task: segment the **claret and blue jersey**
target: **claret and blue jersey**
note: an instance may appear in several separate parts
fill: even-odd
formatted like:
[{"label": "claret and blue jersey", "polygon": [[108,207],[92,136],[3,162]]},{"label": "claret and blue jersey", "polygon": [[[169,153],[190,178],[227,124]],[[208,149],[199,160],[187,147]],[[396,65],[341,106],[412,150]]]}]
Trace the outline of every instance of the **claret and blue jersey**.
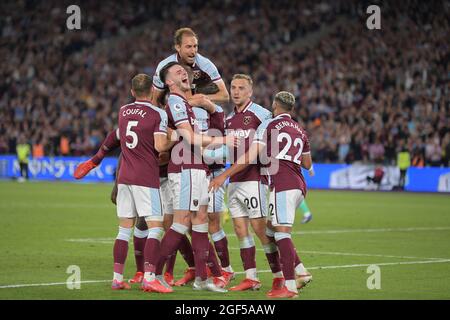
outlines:
[{"label": "claret and blue jersey", "polygon": [[272,119],[267,120],[260,125],[255,135],[253,142],[265,145],[265,153],[270,160],[270,166],[268,170],[271,180],[271,185],[277,192],[280,191],[295,189],[301,189],[304,196],[306,193],[306,185],[301,170],[301,156],[310,153],[309,139],[304,129],[296,122],[291,117],[288,113],[283,113]]},{"label": "claret and blue jersey", "polygon": [[[207,84],[211,82],[216,82],[222,79],[220,74],[216,66],[207,58],[198,53],[197,53],[195,57],[195,62],[191,66],[193,74],[193,85],[202,85]],[[153,78],[153,86],[160,90],[164,90],[164,85],[159,77],[159,73],[162,68],[166,65],[171,62],[179,62],[179,57],[176,52],[160,62],[157,67],[155,74]]]},{"label": "claret and blue jersey", "polygon": [[[235,161],[246,152],[248,151],[251,142],[256,131],[260,124],[269,119],[271,119],[272,115],[270,111],[263,107],[251,101],[250,100],[241,112],[240,112],[235,109],[225,120],[226,132],[228,136],[230,134],[242,138],[241,146],[230,151],[230,155],[232,155],[232,160]],[[247,168],[230,178],[230,182],[261,181],[260,166],[257,164],[250,164]]]}]

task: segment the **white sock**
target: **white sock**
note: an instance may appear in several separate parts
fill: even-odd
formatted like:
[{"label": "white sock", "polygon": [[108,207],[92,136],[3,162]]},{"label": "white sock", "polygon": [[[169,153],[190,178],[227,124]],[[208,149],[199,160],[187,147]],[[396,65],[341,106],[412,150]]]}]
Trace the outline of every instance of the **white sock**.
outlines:
[{"label": "white sock", "polygon": [[147,238],[148,234],[148,229],[144,230],[142,230],[138,229],[135,225],[134,230],[134,236],[138,238]]},{"label": "white sock", "polygon": [[145,272],[144,274],[144,278],[145,280],[150,282],[154,280],[155,280],[155,273],[151,272]]},{"label": "white sock", "polygon": [[285,283],[285,285],[289,291],[298,293],[297,289],[296,282],[295,280],[286,280]]},{"label": "white sock", "polygon": [[121,240],[128,242],[129,242],[132,232],[132,228],[126,228],[119,226],[119,231],[117,236],[116,239]]},{"label": "white sock", "polygon": [[231,266],[230,264],[229,266],[222,269],[226,271],[226,272],[233,273],[234,271]]},{"label": "white sock", "polygon": [[303,263],[298,264],[295,268],[295,271],[296,275],[299,275],[307,273],[307,269],[304,267]]},{"label": "white sock", "polygon": [[115,280],[119,282],[122,282],[123,280],[123,275],[119,273],[114,272],[113,275],[113,280]]},{"label": "white sock", "polygon": [[245,270],[246,276],[246,278],[253,280],[258,280],[257,277],[257,272],[256,268],[253,268]]},{"label": "white sock", "polygon": [[280,272],[273,273],[273,278],[282,278],[283,276],[283,275],[282,271],[278,271]]}]

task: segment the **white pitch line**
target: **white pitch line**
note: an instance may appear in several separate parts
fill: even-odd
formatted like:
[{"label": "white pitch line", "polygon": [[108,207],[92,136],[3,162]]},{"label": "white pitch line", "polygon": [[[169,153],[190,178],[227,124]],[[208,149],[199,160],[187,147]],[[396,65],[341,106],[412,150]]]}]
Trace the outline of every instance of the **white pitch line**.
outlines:
[{"label": "white pitch line", "polygon": [[[406,228],[389,228],[367,229],[347,229],[325,230],[319,230],[299,231],[295,231],[291,233],[294,235],[298,235],[321,234],[331,234],[354,233],[373,233],[396,232],[404,232],[427,231],[445,231],[450,230],[450,227],[408,227]],[[64,241],[73,242],[91,242],[108,244],[114,241],[114,238],[81,238],[77,239],[67,239]],[[237,236],[233,233],[229,234],[225,234],[229,237],[235,237]]]},{"label": "white pitch line", "polygon": [[319,251],[301,250],[300,253],[320,254],[323,255],[337,255],[354,256],[358,256],[377,257],[390,258],[411,259],[417,259],[436,260],[445,260],[445,258],[420,257],[412,256],[403,256],[389,255],[375,254],[355,253],[335,252]]},{"label": "white pitch line", "polygon": [[[443,259],[441,260],[435,260],[419,261],[395,262],[381,263],[359,264],[342,265],[330,266],[319,266],[307,267],[307,270],[311,270],[332,269],[339,269],[365,267],[373,265],[382,266],[388,266],[405,265],[422,264],[445,263],[449,263],[450,259]],[[261,273],[268,273],[272,271],[270,270],[259,270],[256,272]],[[243,274],[246,272],[236,272],[236,274]]]},{"label": "white pitch line", "polygon": [[[337,252],[321,251],[316,251],[302,250],[298,252],[301,254],[306,253],[324,255],[329,255],[348,256],[352,256],[373,257],[391,258],[402,259],[416,259],[437,260],[444,260],[447,258],[436,258],[426,257],[408,256],[386,255],[378,254],[356,253]],[[234,247],[229,247],[230,250],[240,250],[240,248]],[[256,251],[264,251],[264,249],[258,248],[257,247]]]},{"label": "white pitch line", "polygon": [[[450,227],[407,227],[403,228],[378,228],[356,229],[345,229],[323,230],[314,230],[298,231],[294,231],[290,234],[295,235],[299,235],[332,234],[355,233],[373,233],[396,232],[404,232],[427,231],[445,231],[450,230]],[[234,233],[230,234],[227,234],[227,236],[236,237]]]},{"label": "white pitch line", "polygon": [[27,208],[37,208],[60,209],[87,209],[108,208],[113,208],[113,205],[105,204],[87,204],[79,203],[81,204],[63,203],[52,203],[36,202],[31,203],[4,203],[0,204],[0,208],[4,209]]},{"label": "white pitch line", "polygon": [[[66,282],[56,282],[52,283],[48,283],[32,284],[22,284],[10,285],[0,286],[0,289],[11,288],[16,288],[31,287],[50,286],[65,285],[68,283]],[[111,282],[111,280],[87,280],[89,281],[70,282],[71,285],[81,284],[90,283],[92,283]]]},{"label": "white pitch line", "polygon": [[[325,255],[351,256],[357,256],[378,257],[387,258],[410,259],[416,259],[437,260],[441,260],[446,258],[421,257],[411,256],[384,255],[380,254],[354,253],[340,252],[318,251],[301,250],[300,253],[320,254]],[[84,239],[66,239],[66,241],[73,242],[82,242],[104,244],[112,244],[115,240],[112,238],[86,238]],[[229,247],[230,250],[240,250],[240,248],[236,247]],[[256,248],[257,251],[264,251],[260,248]]]},{"label": "white pitch line", "polygon": [[450,230],[450,227],[410,227],[408,228],[391,228],[357,229],[347,229],[325,230],[320,230],[300,231],[296,231],[291,233],[294,234],[299,235],[306,234],[328,234],[351,233],[373,233],[396,232],[404,232],[427,231],[445,231]]},{"label": "white pitch line", "polygon": [[[350,268],[366,267],[371,265],[384,266],[406,265],[421,264],[444,263],[450,262],[450,259],[444,259],[440,260],[415,261],[401,262],[382,263],[360,264],[343,265],[327,266],[322,266],[308,267],[307,270],[331,269]],[[66,282],[57,282],[53,283],[27,284],[4,285],[0,287],[0,289],[17,288],[30,287],[49,286],[66,285]],[[78,284],[100,283],[109,282],[112,280],[88,280],[90,281],[71,282],[71,284]],[[258,270],[259,273],[270,273],[272,270]],[[236,274],[245,274],[245,272],[236,272]]]},{"label": "white pitch line", "polygon": [[115,240],[114,238],[81,238],[79,239],[67,239],[64,241],[70,242],[87,243],[106,244],[113,244]]},{"label": "white pitch line", "polygon": [[450,262],[450,259],[444,259],[440,260],[436,260],[418,261],[394,262],[386,263],[382,263],[360,264],[344,265],[336,266],[327,266],[311,267],[307,268],[308,270],[323,269],[332,269],[345,268],[349,268],[364,267],[372,265],[383,266],[405,265],[422,264],[442,263],[446,263]]}]

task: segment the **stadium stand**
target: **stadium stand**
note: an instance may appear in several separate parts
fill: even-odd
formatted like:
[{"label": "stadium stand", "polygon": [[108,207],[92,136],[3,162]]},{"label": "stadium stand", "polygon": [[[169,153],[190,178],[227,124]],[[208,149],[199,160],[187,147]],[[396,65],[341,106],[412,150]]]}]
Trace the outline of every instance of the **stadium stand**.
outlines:
[{"label": "stadium stand", "polygon": [[413,165],[436,166],[450,166],[450,128],[449,1],[413,1],[382,3],[382,30],[367,30],[366,24],[368,1],[207,1],[158,1],[147,2],[101,2],[81,1],[82,27],[80,31],[66,30],[66,8],[70,1],[26,1],[2,3],[0,54],[0,154],[15,154],[17,141],[23,136],[28,140],[35,156],[72,155],[91,155],[108,132],[114,128],[119,106],[130,101],[128,82],[139,71],[153,75],[157,63],[172,51],[173,31],[182,26],[192,27],[199,36],[200,50],[214,61],[227,83],[234,73],[246,72],[254,77],[254,101],[269,108],[274,93],[282,89],[294,92],[299,102],[295,115],[309,131],[314,162],[373,162],[395,164],[399,152],[406,146],[411,155]]}]

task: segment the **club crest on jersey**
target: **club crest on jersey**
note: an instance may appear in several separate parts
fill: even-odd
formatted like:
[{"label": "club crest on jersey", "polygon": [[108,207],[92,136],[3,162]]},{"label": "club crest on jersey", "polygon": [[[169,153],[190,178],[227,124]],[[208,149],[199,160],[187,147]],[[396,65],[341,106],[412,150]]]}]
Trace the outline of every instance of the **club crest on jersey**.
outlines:
[{"label": "club crest on jersey", "polygon": [[198,206],[198,202],[200,202],[196,199],[194,200],[193,201],[194,206]]},{"label": "club crest on jersey", "polygon": [[193,73],[193,78],[195,79],[199,79],[201,75],[201,71],[199,70],[194,70]]},{"label": "club crest on jersey", "polygon": [[251,116],[245,116],[243,119],[243,124],[245,125],[249,125],[251,122]]},{"label": "club crest on jersey", "polygon": [[181,105],[177,103],[177,105],[176,103],[173,107],[175,111],[179,111],[182,110],[182,106]]}]

